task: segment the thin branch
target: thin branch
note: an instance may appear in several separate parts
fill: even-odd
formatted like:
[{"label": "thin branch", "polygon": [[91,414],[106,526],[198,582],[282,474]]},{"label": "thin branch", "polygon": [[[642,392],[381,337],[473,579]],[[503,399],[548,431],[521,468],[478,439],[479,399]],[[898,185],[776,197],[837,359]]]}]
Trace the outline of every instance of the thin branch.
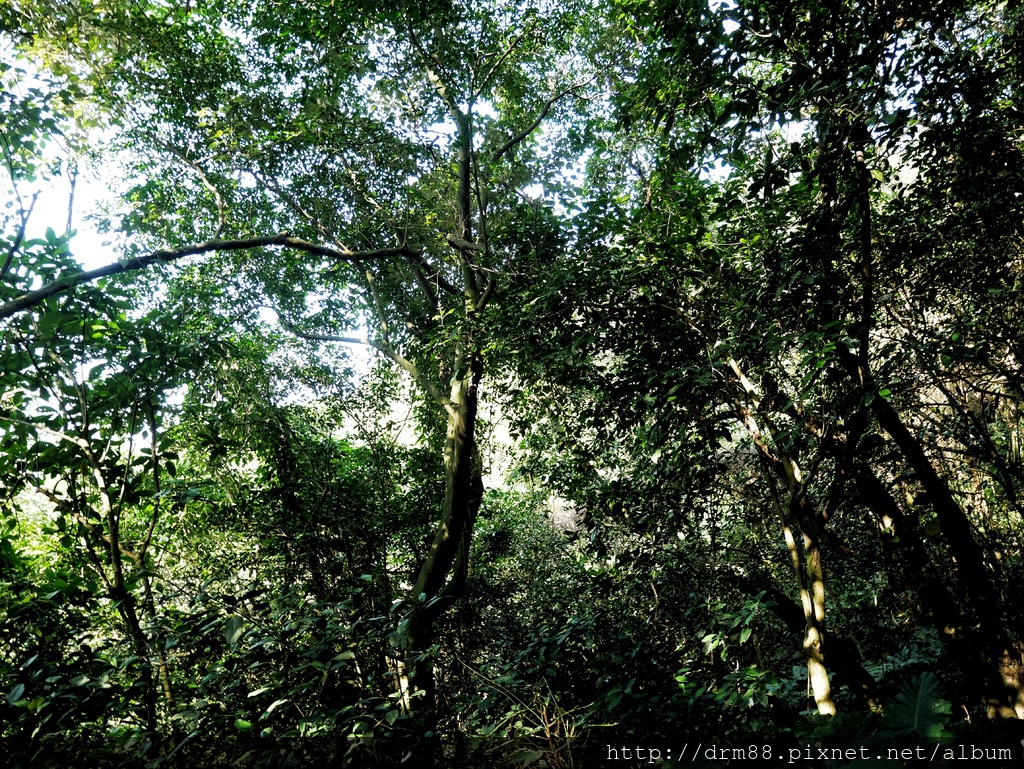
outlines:
[{"label": "thin branch", "polygon": [[505,154],[526,139],[537,128],[547,115],[554,104],[590,81],[585,81],[573,85],[551,96],[544,104],[531,124],[522,131],[511,138],[490,156],[490,162],[495,163]]},{"label": "thin branch", "polygon": [[432,85],[453,115],[460,114],[455,102],[448,92],[448,88],[442,79],[437,73],[439,71],[445,74],[443,66],[439,60],[423,48],[410,21],[407,25],[411,41],[424,60],[424,65],[428,79]]},{"label": "thin branch", "polygon": [[[434,276],[435,285],[454,295],[461,293],[458,289],[440,275],[440,270],[433,267],[422,253],[413,249],[408,249],[404,254],[413,268],[416,279],[431,305],[436,309],[437,303],[437,298],[429,283],[424,280],[426,276],[424,271]],[[368,192],[360,181],[355,171],[342,155],[338,157],[351,179],[353,189],[365,199],[394,230],[403,244],[406,240],[406,229],[395,222],[385,208]],[[305,212],[299,211],[309,217]]]},{"label": "thin branch", "polygon": [[[362,182],[355,170],[347,160],[343,154],[339,154],[338,159],[345,169],[352,183],[352,187],[384,220],[388,221],[389,226],[396,230],[396,232],[401,232],[402,228],[396,224],[384,206],[373,196]],[[404,237],[400,238],[404,241]]]},{"label": "thin branch", "polygon": [[438,303],[436,294],[433,287],[430,283],[419,262],[411,258],[407,260],[419,288],[434,314],[438,312]]},{"label": "thin branch", "polygon": [[68,213],[65,231],[65,236],[70,236],[73,228],[73,219],[76,188],[77,184],[78,172],[77,164],[72,166],[70,173],[70,189],[68,207]]},{"label": "thin branch", "polygon": [[253,171],[248,171],[258,182],[272,191],[296,213],[304,219],[319,232],[320,236],[325,240],[338,243],[334,233],[327,229],[319,219],[300,205],[294,197],[283,189],[272,179]]},{"label": "thin branch", "polygon": [[144,568],[144,561],[154,533],[155,527],[161,511],[161,488],[159,466],[160,457],[155,410],[151,400],[147,402],[149,428],[151,436],[151,466],[154,486],[153,503],[153,511],[143,540],[139,548],[140,566]]},{"label": "thin branch", "polygon": [[193,170],[199,177],[202,183],[211,193],[214,197],[217,207],[218,214],[217,227],[214,238],[220,238],[225,227],[225,203],[222,195],[215,185],[211,182],[203,169],[199,166],[178,153],[174,152],[175,156],[185,165]]},{"label": "thin branch", "polygon": [[495,73],[507,59],[519,46],[528,35],[533,34],[534,30],[532,28],[526,30],[516,37],[503,52],[498,55],[494,62],[473,92],[473,99],[479,96],[486,87]]},{"label": "thin branch", "polygon": [[[103,542],[110,546],[111,540],[109,535],[102,532],[95,524],[91,522],[78,512],[73,512],[72,514],[76,521],[89,533],[97,537]],[[143,568],[143,556],[133,551],[129,548],[119,541],[117,544],[118,548],[122,554],[128,557],[139,567]]]},{"label": "thin branch", "polygon": [[380,335],[385,345],[390,345],[388,337],[389,330],[389,326],[384,308],[384,304],[381,296],[374,276],[371,270],[364,268],[366,281],[380,328]]},{"label": "thin branch", "polygon": [[93,569],[98,575],[104,587],[109,593],[114,589],[107,574],[96,552],[96,550],[91,540],[86,534],[88,530],[82,533],[82,539],[85,545],[87,556]]},{"label": "thin branch", "polygon": [[444,289],[449,295],[457,295],[461,293],[453,284],[443,277],[439,268],[435,268],[422,254],[408,255],[417,261],[424,269],[427,273],[428,279],[432,281],[437,287]]},{"label": "thin branch", "polygon": [[0,267],[0,280],[3,280],[7,273],[13,260],[14,256],[21,245],[24,238],[28,220],[32,213],[40,192],[36,191],[33,195],[27,211],[23,209],[19,211],[20,222],[15,237],[11,243],[6,257],[2,267]]},{"label": "thin branch", "polygon": [[[338,157],[340,161],[346,170],[352,182],[353,187],[377,212],[395,231],[401,242],[405,244],[407,233],[406,228],[399,226],[392,218],[389,213],[369,192],[360,181],[355,171],[342,155]],[[406,257],[421,291],[435,313],[438,306],[436,291],[429,281],[424,271],[432,269],[422,254],[416,253],[408,253]],[[458,294],[457,289],[442,279],[439,285],[451,293]]]},{"label": "thin branch", "polygon": [[284,321],[279,312],[279,320],[284,328],[296,336],[309,340],[363,345],[372,347],[407,371],[421,387],[429,393],[445,410],[451,416],[456,416],[456,408],[454,403],[447,397],[427,378],[423,374],[416,365],[393,350],[390,346],[364,336],[360,337],[313,334],[302,331]]},{"label": "thin branch", "polygon": [[[117,507],[118,511],[122,510],[125,495],[126,495],[129,483],[129,477],[132,465],[130,461],[125,461],[124,468],[121,479],[117,503]],[[136,400],[132,405],[128,442],[126,456],[130,458],[134,450],[134,438],[137,422],[139,405]],[[108,439],[108,445],[104,452],[104,457],[109,450],[113,441],[113,436],[112,432]],[[87,423],[83,423],[82,433],[86,436],[88,427]],[[79,386],[77,380],[74,385]]]},{"label": "thin branch", "polygon": [[310,253],[314,253],[322,256],[347,261],[355,261],[363,259],[372,259],[387,258],[397,256],[406,256],[419,257],[420,253],[416,250],[404,245],[395,247],[354,251],[317,245],[301,239],[285,235],[280,237],[280,244]]},{"label": "thin branch", "polygon": [[797,460],[779,443],[780,430],[764,407],[756,389],[747,377],[735,359],[730,356],[727,361],[743,390],[748,400],[766,424],[779,452],[779,456],[784,470],[790,492],[796,494],[800,488],[805,486],[804,475]]},{"label": "thin branch", "polygon": [[87,441],[70,433],[59,430],[55,430],[39,423],[8,416],[4,414],[0,414],[0,420],[7,423],[29,427],[41,433],[57,439],[72,443],[84,449],[88,449],[89,446]]},{"label": "thin branch", "polygon": [[491,297],[496,284],[495,275],[497,273],[491,272],[487,277],[484,289],[478,301],[475,306],[475,311],[480,312],[485,308]]}]

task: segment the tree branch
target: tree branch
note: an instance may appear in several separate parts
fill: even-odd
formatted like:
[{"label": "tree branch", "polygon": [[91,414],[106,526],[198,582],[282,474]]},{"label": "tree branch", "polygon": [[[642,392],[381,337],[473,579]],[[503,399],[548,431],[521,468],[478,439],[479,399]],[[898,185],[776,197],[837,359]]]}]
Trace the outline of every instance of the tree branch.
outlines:
[{"label": "tree branch", "polygon": [[122,260],[91,270],[72,272],[36,290],[28,292],[0,306],[0,319],[6,318],[40,303],[49,297],[66,291],[76,286],[105,277],[144,269],[157,262],[171,262],[188,256],[212,252],[242,250],[271,246],[285,246],[321,256],[348,261],[383,258],[402,255],[420,258],[419,252],[406,246],[362,251],[350,251],[318,245],[292,236],[289,232],[265,237],[234,240],[212,240],[175,249],[161,249],[140,257]]},{"label": "tree branch", "polygon": [[408,259],[408,263],[411,270],[423,296],[430,306],[432,312],[436,314],[438,310],[438,301],[433,287],[426,276],[420,263],[413,259]]},{"label": "tree branch", "polygon": [[195,172],[204,186],[214,197],[217,207],[218,215],[216,232],[214,237],[219,239],[225,227],[226,219],[226,208],[224,200],[219,190],[210,180],[205,171],[196,163],[192,161],[185,155],[169,146],[164,145],[164,149],[171,154],[183,164]]},{"label": "tree branch", "polygon": [[157,426],[155,410],[152,401],[148,401],[146,405],[148,412],[148,424],[151,437],[150,454],[154,488],[153,499],[153,509],[145,536],[139,548],[139,565],[144,568],[144,563],[147,552],[150,545],[161,510],[161,497],[159,441],[157,435]]},{"label": "tree branch", "polygon": [[578,83],[551,96],[544,104],[531,124],[522,131],[511,138],[490,156],[490,162],[495,163],[505,154],[527,138],[537,128],[547,115],[554,104],[583,85],[585,83]]},{"label": "tree branch", "polygon": [[423,48],[410,20],[407,25],[411,41],[424,60],[424,65],[429,81],[454,116],[459,113],[456,103],[448,92],[448,88],[435,69],[444,72],[444,68],[439,60]]},{"label": "tree branch", "polygon": [[479,244],[470,242],[462,238],[450,234],[446,236],[446,241],[452,246],[461,251],[469,251],[484,252],[484,247]]},{"label": "tree branch", "polygon": [[533,34],[535,29],[531,28],[526,30],[516,37],[496,58],[494,62],[473,92],[473,99],[479,96],[486,87],[494,75],[506,60],[516,49],[529,34]]},{"label": "tree branch", "polygon": [[389,330],[389,326],[384,309],[384,304],[382,299],[373,274],[370,270],[364,268],[366,281],[367,285],[380,328],[380,336],[385,345],[391,345],[388,338]]},{"label": "tree branch", "polygon": [[495,273],[492,272],[488,275],[484,290],[481,295],[474,309],[478,312],[482,311],[488,303],[492,295],[496,283],[495,278]]},{"label": "tree branch", "polygon": [[407,371],[421,387],[429,393],[445,410],[449,415],[456,416],[455,404],[447,397],[428,379],[424,375],[416,365],[396,352],[389,346],[367,337],[341,336],[314,334],[304,332],[283,320],[279,314],[279,320],[284,328],[296,336],[307,340],[333,342],[348,344],[358,344],[372,347]]},{"label": "tree branch", "polygon": [[33,194],[31,202],[27,210],[21,210],[19,213],[20,222],[16,234],[9,247],[7,255],[3,264],[0,268],[0,280],[3,280],[9,269],[14,257],[23,241],[28,221],[32,213],[40,193],[37,191]]},{"label": "tree branch", "polygon": [[439,269],[435,267],[428,261],[424,255],[418,252],[413,252],[405,255],[414,260],[426,271],[428,279],[451,295],[457,295],[461,292],[454,285],[444,278]]}]

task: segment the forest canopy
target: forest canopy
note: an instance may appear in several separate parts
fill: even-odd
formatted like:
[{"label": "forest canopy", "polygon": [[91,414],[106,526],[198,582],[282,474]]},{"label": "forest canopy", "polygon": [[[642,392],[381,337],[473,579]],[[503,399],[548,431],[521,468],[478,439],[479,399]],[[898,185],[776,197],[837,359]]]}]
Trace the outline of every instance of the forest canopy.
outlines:
[{"label": "forest canopy", "polygon": [[[14,0],[0,7],[0,691],[0,747],[11,766],[182,767],[575,767],[789,760],[788,766],[902,764],[921,745],[940,764],[972,757],[1011,767],[1019,761],[1024,713],[1024,249],[1024,20],[1016,3],[607,0],[562,2],[155,0]],[[691,742],[725,751],[683,755]]]}]

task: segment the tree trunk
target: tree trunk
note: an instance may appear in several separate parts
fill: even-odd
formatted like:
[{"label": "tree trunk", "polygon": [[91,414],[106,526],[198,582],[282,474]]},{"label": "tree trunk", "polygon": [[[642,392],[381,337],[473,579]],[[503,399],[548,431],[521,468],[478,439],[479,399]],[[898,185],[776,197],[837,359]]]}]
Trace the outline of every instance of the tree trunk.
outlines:
[{"label": "tree trunk", "polygon": [[[865,711],[877,706],[877,682],[863,667],[855,641],[830,631],[828,638],[828,668],[832,670],[837,684],[847,686],[859,699]],[[763,578],[758,576],[727,572],[725,577],[737,587],[753,597],[763,593],[771,602],[771,610],[791,632],[806,637],[806,620],[803,608],[784,592]]]},{"label": "tree trunk", "polygon": [[[762,446],[758,444],[759,454],[770,492],[780,520],[787,548],[790,554],[804,618],[803,646],[805,651],[808,677],[819,715],[834,715],[837,711],[832,695],[830,683],[824,657],[824,621],[825,617],[824,584],[819,539],[808,531],[802,531],[804,557],[802,561],[798,544],[775,485],[768,459],[765,455]],[[808,504],[805,497],[793,498],[797,491],[792,489],[790,509],[805,508]]]},{"label": "tree trunk", "polygon": [[[825,616],[824,585],[820,545],[823,532],[824,521],[805,493],[803,475],[797,457],[789,455],[784,447],[778,443],[778,429],[762,404],[756,390],[733,357],[728,362],[750,403],[764,421],[776,445],[779,456],[773,458],[751,411],[737,401],[737,415],[753,440],[780,522],[791,558],[805,619],[804,642],[809,680],[819,714],[832,716],[837,712],[824,660],[824,620]],[[774,481],[773,470],[779,473],[788,493],[789,505],[784,507]],[[803,540],[803,563],[790,521],[790,517],[795,521]]]},{"label": "tree trunk", "polygon": [[1015,709],[1021,707],[1022,692],[1015,676],[1008,675],[1020,654],[1008,631],[1008,620],[1000,609],[1000,598],[990,576],[983,549],[976,540],[971,522],[955,499],[946,481],[940,476],[918,440],[906,426],[896,409],[878,394],[878,387],[867,370],[841,342],[836,347],[841,363],[870,400],[870,407],[880,427],[891,437],[927,494],[928,501],[935,512],[939,527],[950,553],[955,575],[971,597],[976,626],[968,629],[964,642],[974,655],[980,655],[981,665],[985,672],[974,682],[977,694],[991,716],[1020,717]]},{"label": "tree trunk", "polygon": [[[434,639],[436,622],[443,612],[461,596],[466,585],[470,541],[474,522],[482,500],[483,486],[475,441],[478,389],[483,363],[474,355],[462,377],[457,373],[452,382],[451,399],[453,408],[449,415],[445,452],[446,490],[441,522],[413,589],[414,604],[405,633],[405,671],[410,689],[408,697],[422,692],[422,710],[428,722],[427,730],[431,731],[435,701],[435,681],[429,651]],[[406,705],[412,710],[416,707],[406,699]]]}]

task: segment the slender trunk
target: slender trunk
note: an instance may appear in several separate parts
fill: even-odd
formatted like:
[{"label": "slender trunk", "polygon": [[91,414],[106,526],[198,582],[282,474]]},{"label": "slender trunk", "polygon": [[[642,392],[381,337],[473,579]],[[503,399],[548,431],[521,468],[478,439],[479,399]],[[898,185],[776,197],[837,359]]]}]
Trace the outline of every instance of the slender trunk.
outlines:
[{"label": "slender trunk", "polygon": [[901,554],[904,563],[905,577],[914,587],[917,592],[920,612],[930,620],[941,636],[951,639],[964,636],[968,626],[957,605],[955,599],[942,580],[920,534],[917,522],[905,514],[886,486],[866,464],[858,461],[854,476],[861,501],[875,514],[883,531],[891,532],[893,541]]},{"label": "slender trunk", "polygon": [[825,617],[823,572],[821,564],[821,552],[817,539],[803,531],[804,563],[801,562],[800,550],[774,482],[768,462],[763,453],[759,453],[768,484],[781,524],[787,548],[790,554],[804,618],[803,646],[805,651],[809,682],[818,712],[822,715],[834,715],[837,711],[833,698],[824,656],[824,623]]},{"label": "slender trunk", "polygon": [[837,711],[833,698],[824,656],[824,584],[822,575],[820,548],[808,537],[804,535],[805,564],[801,564],[799,549],[792,528],[783,520],[784,535],[791,558],[800,597],[804,620],[803,645],[805,652],[809,682],[819,715],[834,715]]},{"label": "slender trunk", "polygon": [[[735,359],[730,358],[728,362],[745,394],[746,398],[764,421],[776,445],[779,455],[777,459],[772,457],[752,413],[741,403],[737,402],[737,414],[754,442],[782,528],[791,559],[805,617],[804,645],[809,679],[818,711],[823,716],[837,713],[824,660],[824,584],[820,546],[824,522],[805,493],[803,473],[796,457],[790,455],[778,441],[779,431],[762,404],[760,396]],[[799,548],[773,477],[773,464],[779,472],[789,495],[789,513],[796,522],[803,539],[804,560],[802,564]]]},{"label": "slender trunk", "polygon": [[953,497],[947,483],[940,477],[918,441],[906,427],[893,407],[881,397],[875,397],[871,405],[879,424],[893,439],[913,469],[918,480],[924,488],[937,517],[940,528],[953,556],[959,577],[973,594],[979,619],[987,623],[998,623],[998,601],[987,570],[983,551],[976,541],[971,523]]},{"label": "slender trunk", "polygon": [[[405,634],[405,673],[410,691],[405,694],[406,705],[411,708],[408,696],[423,691],[423,705],[430,732],[435,704],[435,678],[428,654],[434,639],[436,620],[464,592],[468,571],[469,549],[473,526],[483,494],[481,471],[476,451],[475,430],[478,406],[478,389],[483,370],[482,361],[467,334],[459,338],[449,400],[448,423],[444,459],[446,486],[440,525],[413,588],[414,605]],[[463,112],[451,105],[451,113],[457,129],[456,145],[458,173],[456,200],[458,215],[455,230],[467,317],[478,311],[479,291],[476,273],[467,253],[473,232],[472,189],[472,140],[473,118],[471,107]]]},{"label": "slender trunk", "polygon": [[463,594],[467,578],[469,549],[473,525],[482,499],[482,481],[475,443],[475,426],[477,414],[477,393],[482,371],[481,360],[473,357],[464,375],[453,378],[450,401],[455,405],[449,419],[445,450],[446,490],[441,522],[413,589],[414,606],[405,635],[406,654],[405,667],[413,694],[422,690],[422,707],[429,719],[434,708],[435,682],[432,666],[427,655],[434,639],[436,622],[443,612]]},{"label": "slender trunk", "polygon": [[111,575],[108,585],[108,591],[128,629],[135,653],[140,659],[139,668],[143,694],[146,729],[157,736],[157,691],[153,682],[153,667],[150,661],[147,639],[140,622],[135,599],[126,586],[124,565],[121,550],[119,509],[114,504],[104,476],[99,464],[90,452],[87,456],[92,466],[92,475],[98,491],[103,513],[107,521]]},{"label": "slender trunk", "polygon": [[832,695],[823,652],[825,617],[825,596],[820,544],[804,534],[804,545],[806,576],[809,584],[803,591],[806,625],[804,645],[807,650],[808,671],[813,694],[820,715],[835,715],[836,708]]},{"label": "slender trunk", "polygon": [[970,595],[977,623],[969,638],[975,654],[981,653],[984,672],[975,682],[982,700],[991,716],[1020,717],[1014,709],[1021,697],[1021,690],[1007,679],[1003,669],[1012,666],[1012,659],[1019,654],[1007,631],[1006,620],[999,608],[1000,598],[989,574],[983,550],[975,538],[972,525],[952,494],[947,483],[940,477],[918,441],[906,427],[893,407],[882,398],[877,397],[872,401],[873,410],[881,426],[896,442],[924,488],[938,520],[940,529],[951,553],[957,576]]},{"label": "slender trunk", "polygon": [[157,691],[153,679],[153,666],[150,660],[149,645],[140,622],[134,598],[125,588],[120,565],[114,572],[114,577],[109,593],[128,629],[134,653],[139,658],[138,667],[143,693],[143,703],[147,730],[156,736],[158,724],[157,719]]},{"label": "slender trunk", "polygon": [[[834,674],[836,685],[845,685],[857,696],[866,711],[877,705],[877,683],[870,673],[863,667],[856,641],[830,630],[828,637],[828,667]],[[803,608],[763,576],[726,572],[726,578],[738,588],[752,596],[763,594],[771,601],[771,610],[790,631],[804,638],[806,633],[806,620]]]},{"label": "slender trunk", "polygon": [[174,698],[167,657],[158,623],[151,577],[145,577],[143,581],[144,587],[144,603],[145,615],[150,625],[151,631],[151,640],[148,644],[156,651],[158,676],[166,715],[170,715],[170,711],[174,703]]}]

